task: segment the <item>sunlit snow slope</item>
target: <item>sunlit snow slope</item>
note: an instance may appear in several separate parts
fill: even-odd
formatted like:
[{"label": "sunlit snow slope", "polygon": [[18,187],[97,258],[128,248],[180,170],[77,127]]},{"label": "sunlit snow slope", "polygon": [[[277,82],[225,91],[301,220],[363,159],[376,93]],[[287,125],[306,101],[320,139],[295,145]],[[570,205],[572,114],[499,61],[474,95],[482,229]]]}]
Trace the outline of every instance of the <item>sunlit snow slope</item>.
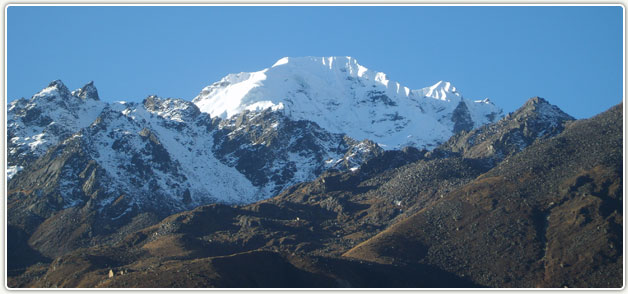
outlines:
[{"label": "sunlit snow slope", "polygon": [[487,99],[474,101],[463,98],[451,83],[442,81],[424,89],[413,90],[389,79],[384,73],[371,70],[361,65],[352,57],[305,57],[297,58],[285,57],[276,62],[272,67],[257,72],[232,74],[209,86],[205,87],[193,101],[202,111],[225,119],[246,110],[260,110],[268,108],[281,111],[293,119],[311,120],[332,133],[345,133],[356,140],[371,139],[387,150],[409,145],[430,149],[449,138],[455,131],[466,130],[494,121],[501,117],[502,111]]}]

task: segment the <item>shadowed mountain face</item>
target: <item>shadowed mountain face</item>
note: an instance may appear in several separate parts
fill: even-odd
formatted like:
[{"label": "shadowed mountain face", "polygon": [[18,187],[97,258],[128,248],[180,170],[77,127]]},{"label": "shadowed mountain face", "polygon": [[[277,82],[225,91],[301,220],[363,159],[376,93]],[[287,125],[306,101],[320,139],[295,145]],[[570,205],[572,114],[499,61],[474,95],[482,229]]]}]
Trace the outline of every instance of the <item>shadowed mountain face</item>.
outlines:
[{"label": "shadowed mountain face", "polygon": [[[33,259],[17,265],[9,280],[10,287],[565,287],[621,287],[622,275],[622,104],[591,119],[576,121],[543,99],[533,98],[517,111],[485,127],[461,133],[431,152],[409,148],[401,150],[377,150],[364,157],[363,163],[356,166],[351,161],[361,148],[348,149],[342,170],[325,171],[313,181],[294,185],[275,197],[246,205],[211,204],[159,219],[156,215],[140,214],[121,229],[114,230],[106,243],[79,243],[91,240],[83,225],[68,226],[68,236],[53,230],[75,218],[89,219],[91,209],[66,209],[56,213],[54,193],[33,202],[42,208],[26,217],[15,217],[24,221],[11,226],[9,232],[16,240],[12,248],[22,245],[37,251],[17,251]],[[279,144],[278,135],[257,131],[242,131],[236,121],[265,130],[264,120],[246,114],[228,124],[231,141],[266,142],[265,148]],[[221,142],[230,148],[223,156],[249,151]],[[89,195],[89,175],[76,178]],[[74,241],[72,248],[60,246],[63,238]],[[34,199],[34,193],[21,192],[23,199]],[[10,205],[27,206],[27,200],[19,200]],[[96,166],[83,174],[99,173]],[[64,254],[50,254],[59,247]],[[66,155],[68,161],[81,157]],[[63,237],[56,239],[48,230]],[[266,113],[271,123],[274,114]],[[104,228],[92,228],[92,234]]]},{"label": "shadowed mountain face", "polygon": [[572,123],[560,134],[553,138],[541,141],[502,162],[498,166],[417,213],[345,253],[345,257],[388,264],[415,262],[431,265],[485,286],[502,287],[600,287],[618,288],[622,286],[622,190],[622,104],[593,118]]},{"label": "shadowed mountain face", "polygon": [[[59,270],[47,273],[44,277],[30,285],[36,287],[63,287],[102,288],[106,287],[117,288],[151,287],[158,288],[274,288],[357,288],[400,287],[427,288],[450,287],[480,287],[466,279],[461,278],[433,267],[423,265],[397,266],[334,258],[296,254],[290,254],[267,251],[249,251],[225,256],[169,261],[148,265],[137,263],[131,267],[116,267],[110,271],[114,261],[98,256],[91,256],[84,252],[80,253],[82,258],[71,256],[69,262],[74,262],[71,267],[63,263]],[[42,268],[33,267],[29,274],[41,274]],[[82,277],[79,279],[67,279],[72,275]]]}]

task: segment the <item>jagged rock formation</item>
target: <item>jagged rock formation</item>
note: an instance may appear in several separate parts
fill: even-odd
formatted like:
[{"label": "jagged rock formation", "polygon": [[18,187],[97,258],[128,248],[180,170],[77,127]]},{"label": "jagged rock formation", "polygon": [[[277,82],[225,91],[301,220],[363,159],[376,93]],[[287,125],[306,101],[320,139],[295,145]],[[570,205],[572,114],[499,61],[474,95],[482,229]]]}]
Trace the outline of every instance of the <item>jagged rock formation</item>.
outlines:
[{"label": "jagged rock formation", "polygon": [[501,160],[510,155],[519,152],[536,141],[554,136],[564,130],[566,124],[575,119],[541,97],[535,97],[530,99],[520,108],[513,113],[509,114],[503,119],[494,124],[485,125],[471,131],[466,129],[454,136],[438,148],[441,150],[461,153],[466,158]]},{"label": "jagged rock formation", "polygon": [[97,91],[91,82],[80,89],[71,92],[61,81],[57,80],[52,82],[45,88],[28,100],[23,98],[13,101],[8,105],[7,122],[7,177],[10,178],[25,167],[28,163],[33,161],[45,153],[47,149],[92,123],[106,105],[99,100]]}]

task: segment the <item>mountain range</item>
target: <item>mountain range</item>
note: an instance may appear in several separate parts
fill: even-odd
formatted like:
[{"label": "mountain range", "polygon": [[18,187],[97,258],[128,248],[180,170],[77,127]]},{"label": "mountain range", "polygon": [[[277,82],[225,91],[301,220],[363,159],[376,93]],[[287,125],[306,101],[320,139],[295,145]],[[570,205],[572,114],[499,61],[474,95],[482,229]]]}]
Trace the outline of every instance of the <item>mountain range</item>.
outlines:
[{"label": "mountain range", "polygon": [[[369,70],[350,57],[282,58],[272,66],[259,72],[232,74],[204,88],[192,101],[150,96],[139,102],[102,102],[93,82],[71,92],[59,79],[31,97],[18,99],[7,105],[7,238],[9,286],[14,287],[486,287],[621,287],[622,248],[622,108],[618,106],[589,120],[576,120],[541,97],[530,98],[520,109],[506,115],[488,99],[467,100],[451,83],[443,81],[415,91],[388,79],[384,73]],[[279,266],[267,271],[250,265],[269,262]]]}]

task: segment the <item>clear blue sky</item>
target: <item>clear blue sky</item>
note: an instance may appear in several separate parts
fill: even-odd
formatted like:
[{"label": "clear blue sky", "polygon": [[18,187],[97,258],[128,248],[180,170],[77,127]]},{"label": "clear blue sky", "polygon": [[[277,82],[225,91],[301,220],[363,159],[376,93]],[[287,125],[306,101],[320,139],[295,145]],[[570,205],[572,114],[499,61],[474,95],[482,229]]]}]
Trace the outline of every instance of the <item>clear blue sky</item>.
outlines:
[{"label": "clear blue sky", "polygon": [[490,98],[507,112],[513,111],[532,96],[542,96],[577,118],[589,117],[622,101],[623,72],[622,43],[622,7],[612,7],[67,7],[35,7],[14,6],[7,8],[8,100],[31,96],[53,80],[60,79],[73,90],[93,79],[102,98],[108,101],[140,101],[150,94],[191,99],[203,88],[229,73],[260,70],[270,66],[278,59],[285,56],[354,56],[363,66],[387,73],[389,77],[413,89],[428,86],[440,80],[451,81],[466,98]]}]

